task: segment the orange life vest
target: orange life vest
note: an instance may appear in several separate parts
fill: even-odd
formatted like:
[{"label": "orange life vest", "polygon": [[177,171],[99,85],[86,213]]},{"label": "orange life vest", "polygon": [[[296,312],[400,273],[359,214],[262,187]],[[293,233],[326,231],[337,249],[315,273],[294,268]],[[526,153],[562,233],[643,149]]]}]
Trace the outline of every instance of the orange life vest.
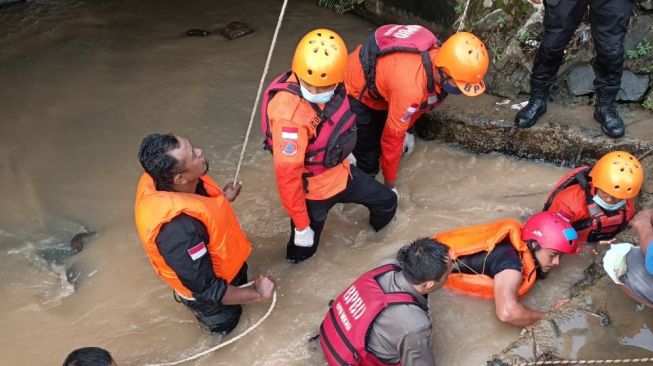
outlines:
[{"label": "orange life vest", "polygon": [[206,246],[211,259],[215,275],[229,282],[237,275],[251,251],[251,246],[240,226],[230,204],[216,183],[207,175],[201,177],[209,197],[196,194],[156,190],[153,179],[147,174],[143,174],[138,183],[135,204],[135,220],[140,239],[147,255],[157,274],[180,294],[188,298],[193,298],[192,292],[183,285],[175,272],[168,266],[158,250],[156,239],[161,227],[180,214],[186,214],[202,222],[206,228],[209,236],[209,242]]},{"label": "orange life vest", "polygon": [[[460,257],[486,251],[491,253],[495,246],[507,237],[513,246],[518,252],[522,262],[522,269],[523,279],[518,292],[520,296],[528,292],[536,280],[536,265],[532,254],[526,243],[521,240],[521,224],[516,219],[505,219],[496,222],[460,228],[437,234],[434,239],[450,246],[450,256],[454,261]],[[493,278],[483,274],[473,274],[451,273],[443,288],[485,298],[494,298]]]}]

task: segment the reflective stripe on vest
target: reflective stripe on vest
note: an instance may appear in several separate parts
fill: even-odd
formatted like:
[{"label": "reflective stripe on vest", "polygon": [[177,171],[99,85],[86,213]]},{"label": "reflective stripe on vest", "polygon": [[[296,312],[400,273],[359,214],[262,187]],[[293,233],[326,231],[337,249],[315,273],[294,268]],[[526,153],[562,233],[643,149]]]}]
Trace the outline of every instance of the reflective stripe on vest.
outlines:
[{"label": "reflective stripe on vest", "polygon": [[[325,104],[324,109],[320,110],[315,104],[310,103],[320,120],[316,129],[316,136],[310,140],[305,155],[304,167],[309,171],[305,176],[311,176],[318,175],[344,161],[353,150],[356,142],[356,116],[350,109],[349,101],[343,86],[339,83],[331,101]],[[273,144],[269,118],[267,111],[268,105],[275,94],[281,90],[301,97],[300,85],[288,79],[294,78],[293,73],[289,71],[276,78],[267,88],[263,97],[261,113],[261,125],[263,134],[265,138],[263,145],[264,149],[271,151]]]},{"label": "reflective stripe on vest", "polygon": [[419,53],[421,58],[427,81],[427,101],[419,105],[419,111],[423,112],[428,111],[439,105],[448,95],[436,83],[434,77],[434,68],[428,52],[432,49],[438,47],[436,36],[426,28],[418,25],[400,25],[390,24],[379,27],[366,41],[362,46],[359,55],[366,82],[365,87],[361,93],[361,98],[367,88],[369,97],[377,100],[382,99],[376,85],[376,65],[379,58],[386,55],[398,52]]},{"label": "reflective stripe on vest", "polygon": [[586,209],[589,215],[587,218],[572,222],[572,226],[577,230],[579,242],[594,242],[611,239],[626,227],[630,218],[634,213],[632,200],[628,200],[625,205],[608,216],[605,211],[593,201],[595,190],[591,183],[591,177],[589,177],[590,168],[586,166],[582,166],[574,169],[567,173],[554,187],[548,197],[543,210],[548,210],[559,193],[570,186],[579,185],[583,192],[585,200],[573,202],[564,202],[574,212],[581,212]]},{"label": "reflective stripe on vest", "polygon": [[160,191],[156,190],[154,182],[148,174],[142,174],[137,187],[135,206],[135,220],[140,239],[147,255],[154,268],[155,272],[181,295],[187,298],[193,298],[192,292],[183,285],[174,270],[168,266],[159,251],[156,241],[157,236],[162,226],[182,213],[190,216],[200,221],[206,228],[210,240],[206,246],[211,259],[215,275],[229,282],[237,275],[251,251],[251,246],[240,226],[231,206],[216,183],[207,175],[201,177],[209,197],[196,194],[177,192]]},{"label": "reflective stripe on vest", "polygon": [[379,284],[377,278],[385,273],[401,270],[396,265],[389,264],[377,268],[364,274],[334,300],[330,303],[328,312],[320,327],[320,342],[328,365],[368,365],[372,366],[391,365],[399,365],[383,363],[371,353],[367,351],[367,335],[375,319],[386,307],[399,304],[414,304],[426,311],[412,294],[404,292],[385,293]]},{"label": "reflective stripe on vest", "polygon": [[[507,237],[519,254],[522,264],[522,282],[519,288],[519,296],[528,292],[536,280],[536,265],[531,251],[521,239],[521,224],[516,219],[505,219],[496,222],[460,228],[437,234],[434,239],[450,246],[450,257],[454,262],[457,258],[482,252],[490,252]],[[483,298],[494,298],[493,278],[483,274],[450,273],[444,288]]]}]

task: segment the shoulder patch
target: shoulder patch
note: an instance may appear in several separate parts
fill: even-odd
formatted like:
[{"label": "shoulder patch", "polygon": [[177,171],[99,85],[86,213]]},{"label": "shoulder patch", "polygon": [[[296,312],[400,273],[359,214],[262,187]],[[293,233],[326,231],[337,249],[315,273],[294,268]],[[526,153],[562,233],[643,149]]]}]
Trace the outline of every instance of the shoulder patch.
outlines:
[{"label": "shoulder patch", "polygon": [[293,156],[297,153],[298,147],[296,140],[287,138],[288,139],[282,139],[280,146],[280,150],[284,155],[289,156]]},{"label": "shoulder patch", "polygon": [[207,253],[207,249],[205,244],[203,241],[198,244],[187,250],[188,253],[193,261],[194,261],[202,257]]},{"label": "shoulder patch", "polygon": [[407,108],[406,113],[402,116],[401,121],[406,123],[409,122],[413,115],[416,113],[419,106],[418,104],[414,103]]}]

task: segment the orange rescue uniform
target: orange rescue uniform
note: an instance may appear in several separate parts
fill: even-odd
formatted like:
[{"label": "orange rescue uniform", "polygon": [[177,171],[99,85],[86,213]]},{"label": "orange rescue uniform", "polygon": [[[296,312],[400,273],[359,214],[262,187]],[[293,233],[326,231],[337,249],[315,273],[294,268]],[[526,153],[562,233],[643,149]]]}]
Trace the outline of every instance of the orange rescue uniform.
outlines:
[{"label": "orange rescue uniform", "polygon": [[[313,200],[324,200],[330,198],[343,191],[346,187],[350,171],[348,159],[318,175],[302,178],[309,171],[304,167],[305,153],[310,140],[317,136],[316,129],[320,121],[318,114],[311,106],[309,102],[298,96],[285,91],[279,91],[271,99],[268,106],[268,115],[272,132],[274,168],[277,182],[277,186],[282,204],[296,227],[302,229],[309,226],[310,220],[307,212],[306,199]],[[294,75],[287,81],[297,83]],[[304,185],[306,179],[306,190]]]},{"label": "orange rescue uniform", "polygon": [[[419,106],[427,102],[428,97],[426,72],[420,54],[403,52],[392,53],[379,58],[376,65],[376,86],[383,100],[376,100],[371,97],[366,89],[365,75],[360,60],[360,44],[348,57],[347,71],[345,75],[345,82],[347,93],[370,108],[378,110],[387,110],[388,114],[381,140],[381,148],[382,152],[380,166],[385,179],[389,181],[395,181],[399,167],[406,132],[425,111],[420,111]],[[439,50],[434,48],[428,52],[430,57],[433,61]],[[436,83],[436,93],[441,93],[441,86]],[[437,71],[434,76],[439,81]]]}]

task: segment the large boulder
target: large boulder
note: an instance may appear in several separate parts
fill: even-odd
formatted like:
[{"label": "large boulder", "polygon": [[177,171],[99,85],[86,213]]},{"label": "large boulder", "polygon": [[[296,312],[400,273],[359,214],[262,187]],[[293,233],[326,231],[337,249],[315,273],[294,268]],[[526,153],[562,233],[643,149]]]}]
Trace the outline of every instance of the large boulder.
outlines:
[{"label": "large boulder", "polygon": [[624,67],[638,74],[649,73],[653,73],[653,15],[641,15],[633,17],[629,30],[624,39],[624,46],[626,53],[626,59]]},{"label": "large boulder", "polygon": [[[649,79],[649,75],[638,75],[628,70],[624,70],[621,81],[621,88],[617,96],[617,100],[622,101],[640,101],[648,89]],[[570,93],[575,96],[587,95],[595,91],[593,83],[595,76],[592,66],[588,64],[584,64],[574,68],[570,71],[567,77],[567,84]]]}]

